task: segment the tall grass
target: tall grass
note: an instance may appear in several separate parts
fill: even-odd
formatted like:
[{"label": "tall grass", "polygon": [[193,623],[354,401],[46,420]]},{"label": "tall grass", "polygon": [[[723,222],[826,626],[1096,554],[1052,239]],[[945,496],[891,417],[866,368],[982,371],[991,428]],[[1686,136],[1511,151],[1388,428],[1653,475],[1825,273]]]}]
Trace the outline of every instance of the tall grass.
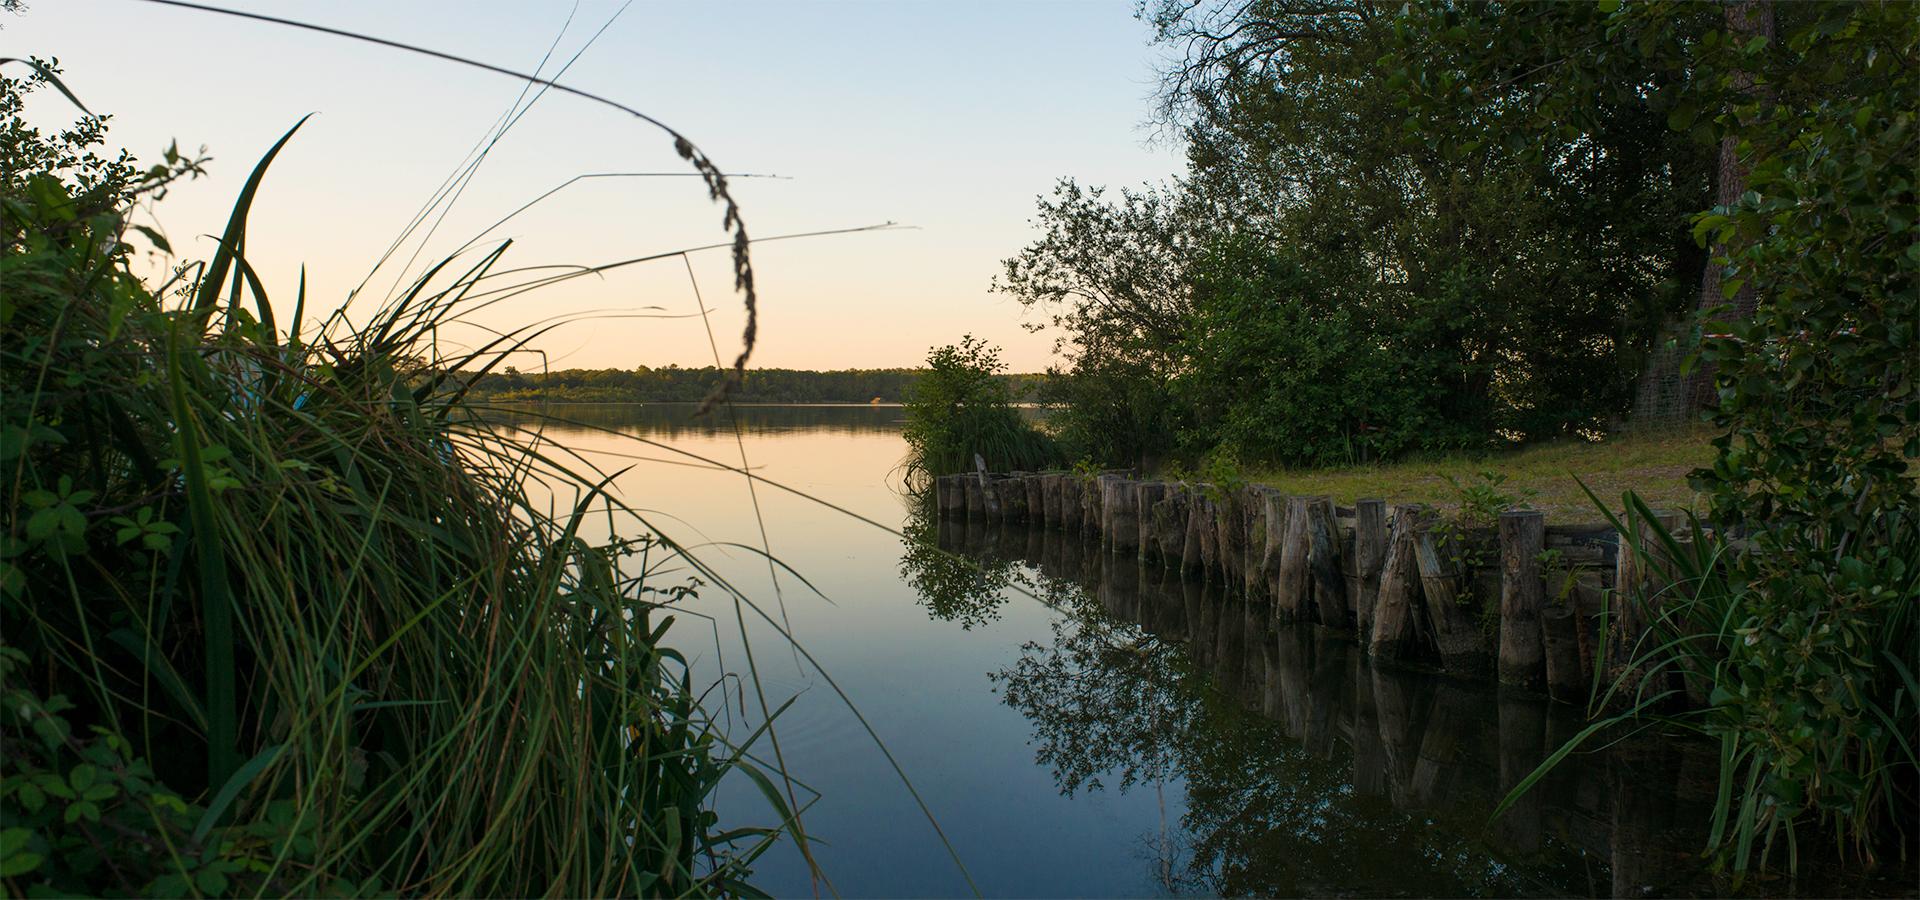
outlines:
[{"label": "tall grass", "polygon": [[1648,624],[1637,634],[1612,626],[1619,651],[1611,666],[1596,666],[1593,709],[1601,715],[1512,790],[1501,811],[1592,737],[1620,727],[1663,726],[1699,733],[1720,746],[1719,779],[1711,827],[1703,852],[1740,880],[1753,870],[1777,867],[1797,873],[1802,839],[1810,831],[1835,844],[1837,855],[1876,865],[1889,851],[1904,860],[1912,845],[1911,818],[1920,805],[1920,733],[1920,684],[1912,670],[1920,649],[1920,522],[1896,514],[1877,524],[1878,556],[1869,564],[1841,566],[1836,578],[1810,572],[1789,592],[1754,581],[1749,555],[1767,551],[1756,543],[1707,528],[1689,512],[1684,527],[1666,528],[1645,501],[1629,491],[1621,515],[1588,494],[1626,541],[1621,548],[1656,576],[1645,586],[1622,586]]},{"label": "tall grass", "polygon": [[[752,860],[797,826],[795,809],[751,751],[767,726],[735,743],[704,711],[686,661],[667,645],[673,601],[692,587],[657,575],[675,549],[652,536],[588,541],[589,517],[605,517],[616,535],[634,514],[602,490],[610,476],[553,453],[524,431],[492,426],[463,388],[548,325],[514,331],[475,351],[444,357],[435,331],[535,278],[502,289],[504,246],[440,260],[357,326],[339,312],[307,324],[304,280],[285,324],[246,257],[248,212],[284,137],[248,178],[213,259],[152,290],[130,271],[130,203],[198,170],[196,161],[173,157],[149,173],[86,154],[99,137],[98,119],[60,136],[39,135],[18,119],[21,93],[54,77],[40,67],[30,79],[5,81],[5,251],[0,253],[0,441],[6,541],[0,548],[0,761],[0,879],[9,893],[299,894],[387,892],[507,896],[743,893]],[[730,772],[758,783],[772,811],[765,827],[722,829],[708,799]],[[557,511],[529,489],[535,478],[572,500]],[[707,175],[712,165],[688,145],[680,151]]]}]

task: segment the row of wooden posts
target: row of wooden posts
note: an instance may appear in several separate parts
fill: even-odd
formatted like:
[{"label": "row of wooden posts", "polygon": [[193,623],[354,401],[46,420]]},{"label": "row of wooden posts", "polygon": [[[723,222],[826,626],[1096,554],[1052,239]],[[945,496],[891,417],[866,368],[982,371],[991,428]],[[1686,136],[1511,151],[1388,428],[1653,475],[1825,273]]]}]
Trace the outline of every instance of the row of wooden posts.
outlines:
[{"label": "row of wooden posts", "polygon": [[1502,682],[1548,690],[1555,698],[1584,699],[1596,666],[1616,668],[1643,626],[1617,586],[1643,584],[1650,575],[1608,525],[1549,525],[1538,510],[1502,512],[1494,530],[1447,527],[1429,508],[1364,498],[1348,509],[1325,497],[1288,496],[1261,484],[1225,489],[1203,484],[1138,480],[1125,473],[952,474],[935,479],[939,515],[1095,534],[1107,550],[1187,570],[1195,577],[1217,578],[1251,599],[1270,601],[1275,620],[1311,622],[1350,636],[1377,659],[1398,661],[1431,655],[1449,672],[1477,676],[1493,670]]}]

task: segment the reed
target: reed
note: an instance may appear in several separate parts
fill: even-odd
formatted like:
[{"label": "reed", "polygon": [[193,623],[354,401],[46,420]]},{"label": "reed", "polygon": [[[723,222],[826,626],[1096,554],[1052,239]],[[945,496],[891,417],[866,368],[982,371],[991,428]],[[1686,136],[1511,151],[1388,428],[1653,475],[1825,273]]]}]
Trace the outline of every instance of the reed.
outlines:
[{"label": "reed", "polygon": [[[356,325],[341,312],[307,323],[304,279],[284,324],[246,257],[248,213],[285,135],[252,172],[211,260],[151,289],[130,271],[131,205],[198,171],[199,161],[174,156],[149,172],[91,154],[99,119],[61,135],[40,135],[18,117],[25,90],[59,82],[49,67],[0,90],[5,250],[0,252],[0,442],[5,542],[0,548],[0,881],[8,893],[563,895],[750,893],[750,864],[783,834],[804,842],[784,774],[753,754],[771,723],[736,741],[707,714],[685,659],[667,644],[675,602],[694,587],[659,574],[680,551],[630,524],[639,516],[602,490],[611,476],[555,451],[525,430],[494,425],[464,387],[552,324],[528,325],[474,351],[444,356],[435,331],[505,292],[539,286],[502,265],[507,245],[442,259]],[[750,778],[772,809],[766,826],[722,828],[709,800],[724,777]],[[689,146],[682,151],[711,182],[718,172]]]}]

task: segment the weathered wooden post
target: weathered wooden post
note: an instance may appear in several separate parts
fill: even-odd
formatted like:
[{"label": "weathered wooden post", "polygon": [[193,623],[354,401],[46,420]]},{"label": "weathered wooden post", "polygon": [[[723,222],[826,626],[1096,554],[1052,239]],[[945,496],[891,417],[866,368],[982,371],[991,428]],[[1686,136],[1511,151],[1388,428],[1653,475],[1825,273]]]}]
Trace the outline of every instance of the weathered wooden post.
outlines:
[{"label": "weathered wooden post", "polygon": [[1218,533],[1214,525],[1217,507],[1212,498],[1207,494],[1205,485],[1193,484],[1188,487],[1188,530],[1187,543],[1184,555],[1190,567],[1207,578],[1211,578],[1218,556]]},{"label": "weathered wooden post", "polygon": [[1289,497],[1286,506],[1286,523],[1281,545],[1281,559],[1273,590],[1275,618],[1285,621],[1302,621],[1312,616],[1311,576],[1309,565],[1311,545],[1308,505],[1306,498]]},{"label": "weathered wooden post", "polygon": [[1378,659],[1396,659],[1405,656],[1414,648],[1418,629],[1416,618],[1419,586],[1414,535],[1425,516],[1422,508],[1414,506],[1395,506],[1389,519],[1389,537],[1387,553],[1383,561],[1381,582],[1374,612],[1373,629],[1368,641],[1369,651]]},{"label": "weathered wooden post", "polygon": [[1025,473],[1016,472],[995,476],[994,482],[1002,508],[1002,520],[1008,523],[1020,523],[1025,520],[1027,496],[1024,481]]},{"label": "weathered wooden post", "polygon": [[1260,497],[1264,537],[1258,549],[1260,577],[1263,582],[1262,592],[1270,596],[1274,593],[1283,555],[1284,541],[1288,518],[1288,497],[1276,489],[1262,488]]},{"label": "weathered wooden post", "polygon": [[[1649,627],[1651,611],[1648,607],[1658,605],[1655,599],[1670,577],[1671,565],[1663,545],[1656,539],[1653,525],[1629,511],[1626,522],[1636,535],[1619,535],[1614,588],[1609,603],[1610,619],[1614,624],[1613,668],[1617,670],[1631,664]],[[1682,517],[1673,511],[1656,510],[1653,521],[1670,533],[1678,526]]]},{"label": "weathered wooden post", "polygon": [[1463,606],[1460,591],[1460,573],[1456,560],[1441,558],[1430,523],[1423,525],[1415,536],[1415,552],[1429,626],[1442,657],[1444,667],[1450,672],[1468,674],[1482,671],[1486,661],[1486,645],[1477,621]]},{"label": "weathered wooden post", "polygon": [[[1102,479],[1110,476],[1096,476],[1092,479],[1082,481],[1081,493],[1083,530],[1098,536],[1103,534],[1103,502]],[[1100,540],[1104,546],[1104,536]]]},{"label": "weathered wooden post", "polygon": [[1498,528],[1502,576],[1499,657],[1500,682],[1537,688],[1545,674],[1541,626],[1544,586],[1540,573],[1539,555],[1544,548],[1544,516],[1539,511],[1516,510],[1500,513]]},{"label": "weathered wooden post", "polygon": [[1084,483],[1081,477],[1076,473],[1067,473],[1062,476],[1059,486],[1060,494],[1060,528],[1073,534],[1082,534],[1086,527],[1083,493]]},{"label": "weathered wooden post", "polygon": [[1306,501],[1305,508],[1307,516],[1308,570],[1312,587],[1312,606],[1322,626],[1350,635],[1352,626],[1344,575],[1341,569],[1333,500],[1327,497],[1317,497]]},{"label": "weathered wooden post", "polygon": [[1135,545],[1138,558],[1144,561],[1159,559],[1159,542],[1153,514],[1154,508],[1166,495],[1169,486],[1162,482],[1142,482],[1135,483],[1133,505],[1136,515],[1136,528]]},{"label": "weathered wooden post", "polygon": [[1371,634],[1375,607],[1380,587],[1381,572],[1387,550],[1386,505],[1383,499],[1361,499],[1356,502],[1355,551],[1355,569],[1358,588],[1353,601],[1358,635],[1364,643]]},{"label": "weathered wooden post", "polygon": [[985,476],[969,474],[959,476],[964,495],[966,516],[969,521],[985,521],[986,511]]},{"label": "weathered wooden post", "polygon": [[1566,595],[1548,599],[1542,610],[1541,619],[1546,681],[1550,695],[1559,700],[1577,703],[1587,686],[1586,674],[1583,669],[1580,650],[1579,616],[1573,594],[1570,589]]},{"label": "weathered wooden post", "polygon": [[1061,482],[1064,476],[1057,472],[1040,475],[1042,494],[1042,524],[1049,529],[1057,529],[1062,527]]},{"label": "weathered wooden post", "polygon": [[1241,566],[1244,555],[1244,529],[1241,524],[1243,512],[1241,498],[1231,489],[1225,486],[1217,486],[1212,525],[1215,534],[1216,552],[1216,574],[1229,590],[1237,588],[1241,580]]},{"label": "weathered wooden post", "polygon": [[1025,519],[1031,527],[1038,528],[1044,526],[1044,510],[1045,494],[1043,488],[1043,480],[1046,476],[1040,473],[1027,473],[1022,479],[1025,496]]},{"label": "weathered wooden post", "polygon": [[1115,553],[1130,554],[1137,551],[1138,524],[1133,501],[1138,483],[1122,476],[1102,474],[1098,480],[1102,511],[1100,527],[1103,545]]},{"label": "weathered wooden post", "polygon": [[1187,514],[1186,509],[1186,494],[1181,484],[1165,485],[1162,498],[1152,507],[1151,514],[1157,552],[1164,566],[1177,571],[1183,569]]}]

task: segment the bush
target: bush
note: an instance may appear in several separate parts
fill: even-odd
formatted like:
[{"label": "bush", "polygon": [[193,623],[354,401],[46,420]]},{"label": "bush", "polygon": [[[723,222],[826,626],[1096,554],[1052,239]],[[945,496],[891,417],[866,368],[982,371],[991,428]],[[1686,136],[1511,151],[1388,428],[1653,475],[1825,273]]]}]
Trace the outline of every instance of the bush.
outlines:
[{"label": "bush", "polygon": [[958,344],[932,348],[927,359],[928,371],[914,384],[905,405],[906,422],[902,433],[910,449],[910,483],[923,484],[932,476],[974,470],[976,453],[994,471],[1036,470],[1059,465],[1059,453],[1053,440],[1026,420],[1012,404],[1008,382],[998,376],[1006,370],[995,348],[969,335]]},{"label": "bush", "polygon": [[1188,453],[1197,456],[1220,445],[1246,460],[1305,466],[1331,466],[1393,457],[1410,451],[1451,449],[1477,441],[1480,432],[1448,416],[1447,382],[1422,369],[1433,365],[1429,356],[1409,349],[1419,338],[1400,322],[1370,314],[1365,305],[1292,255],[1245,239],[1227,239],[1214,245],[1196,266],[1194,323],[1182,347],[1192,367],[1178,377],[1178,392],[1191,403],[1197,420],[1184,436]]}]

